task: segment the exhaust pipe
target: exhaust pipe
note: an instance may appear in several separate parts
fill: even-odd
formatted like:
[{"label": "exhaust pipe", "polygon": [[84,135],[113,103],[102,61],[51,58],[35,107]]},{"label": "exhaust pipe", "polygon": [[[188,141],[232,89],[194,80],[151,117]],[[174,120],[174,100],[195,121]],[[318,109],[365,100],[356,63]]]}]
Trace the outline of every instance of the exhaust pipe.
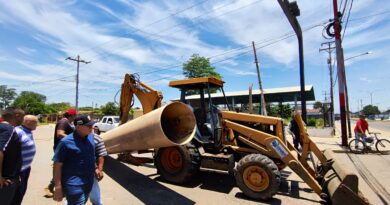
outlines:
[{"label": "exhaust pipe", "polygon": [[101,135],[109,154],[150,149],[155,148],[168,147],[172,146],[183,145],[191,141],[196,131],[196,119],[190,108],[186,104],[179,102],[174,102],[157,109],[122,125]]}]

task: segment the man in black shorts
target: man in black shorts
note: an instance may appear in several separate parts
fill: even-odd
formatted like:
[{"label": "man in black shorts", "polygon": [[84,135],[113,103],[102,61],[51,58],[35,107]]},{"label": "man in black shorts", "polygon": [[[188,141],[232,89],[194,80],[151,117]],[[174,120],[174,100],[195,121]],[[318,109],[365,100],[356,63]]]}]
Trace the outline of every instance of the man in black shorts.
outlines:
[{"label": "man in black shorts", "polygon": [[[64,137],[74,132],[74,128],[72,124],[72,123],[76,117],[77,113],[76,110],[72,109],[68,109],[61,120],[58,121],[55,127],[54,136],[54,143],[53,150],[55,150],[60,140]],[[47,187],[45,187],[46,197],[53,197],[54,190],[54,183],[53,179],[52,179]]]}]

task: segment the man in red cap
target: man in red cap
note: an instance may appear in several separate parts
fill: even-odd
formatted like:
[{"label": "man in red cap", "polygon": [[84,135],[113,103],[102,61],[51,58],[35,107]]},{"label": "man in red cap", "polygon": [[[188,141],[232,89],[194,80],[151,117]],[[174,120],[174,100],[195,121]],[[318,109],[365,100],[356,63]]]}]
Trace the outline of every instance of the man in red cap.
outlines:
[{"label": "man in red cap", "polygon": [[[64,113],[64,117],[60,120],[57,123],[55,127],[54,138],[54,143],[53,150],[55,150],[60,140],[64,137],[70,134],[74,131],[74,127],[72,123],[76,117],[77,113],[78,112],[74,109],[69,109]],[[54,192],[53,190],[54,188],[54,183],[53,178],[45,189],[46,195],[44,196],[48,197],[52,197]]]}]

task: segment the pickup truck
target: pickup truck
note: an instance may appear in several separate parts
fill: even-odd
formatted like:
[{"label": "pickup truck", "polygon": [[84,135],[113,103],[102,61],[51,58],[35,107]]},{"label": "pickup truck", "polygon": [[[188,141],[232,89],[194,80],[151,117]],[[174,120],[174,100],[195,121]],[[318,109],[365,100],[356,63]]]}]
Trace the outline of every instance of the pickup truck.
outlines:
[{"label": "pickup truck", "polygon": [[100,134],[102,132],[106,132],[117,127],[118,127],[120,118],[118,117],[120,116],[103,116],[103,118],[98,122],[94,124],[94,131],[96,134]]}]

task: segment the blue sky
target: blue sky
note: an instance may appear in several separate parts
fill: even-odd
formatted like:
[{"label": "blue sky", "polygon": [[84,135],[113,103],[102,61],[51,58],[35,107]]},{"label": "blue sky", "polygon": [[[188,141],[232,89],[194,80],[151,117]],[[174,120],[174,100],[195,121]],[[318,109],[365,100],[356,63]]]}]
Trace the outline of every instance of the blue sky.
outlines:
[{"label": "blue sky", "polygon": [[[101,105],[114,100],[114,96],[119,89],[125,73],[139,73],[141,81],[162,92],[166,101],[179,97],[179,91],[168,87],[168,81],[182,78],[182,65],[194,53],[210,58],[211,63],[222,76],[225,82],[225,91],[247,90],[251,83],[258,90],[257,78],[251,43],[255,41],[257,49],[264,88],[273,88],[291,86],[299,86],[299,73],[298,50],[296,36],[292,35],[288,37],[293,31],[276,0],[199,0],[195,1],[169,0],[138,1],[126,0],[96,1],[23,0],[13,1],[0,0],[0,84],[5,84],[19,92],[24,90],[37,92],[47,96],[47,102],[66,102],[75,103],[75,84],[76,64],[72,61],[64,61],[69,56],[75,58],[78,54],[83,59],[93,63],[80,65],[80,91],[79,106]],[[383,111],[390,108],[390,96],[388,91],[390,74],[388,53],[390,49],[390,5],[387,0],[361,0],[353,2],[349,21],[343,41],[345,59],[371,50],[372,54],[354,58],[346,61],[346,68],[351,110],[356,111],[362,102],[363,106],[372,103]],[[312,1],[308,0],[297,0],[301,14],[298,18],[303,30],[305,61],[305,84],[314,86],[316,99],[325,100],[324,92],[329,92],[329,77],[326,61],[328,53],[318,53],[322,42],[329,41],[322,37],[323,23],[332,18],[331,0]],[[336,112],[338,112],[338,85],[335,89]],[[351,0],[349,0],[346,8],[348,12]]]}]

